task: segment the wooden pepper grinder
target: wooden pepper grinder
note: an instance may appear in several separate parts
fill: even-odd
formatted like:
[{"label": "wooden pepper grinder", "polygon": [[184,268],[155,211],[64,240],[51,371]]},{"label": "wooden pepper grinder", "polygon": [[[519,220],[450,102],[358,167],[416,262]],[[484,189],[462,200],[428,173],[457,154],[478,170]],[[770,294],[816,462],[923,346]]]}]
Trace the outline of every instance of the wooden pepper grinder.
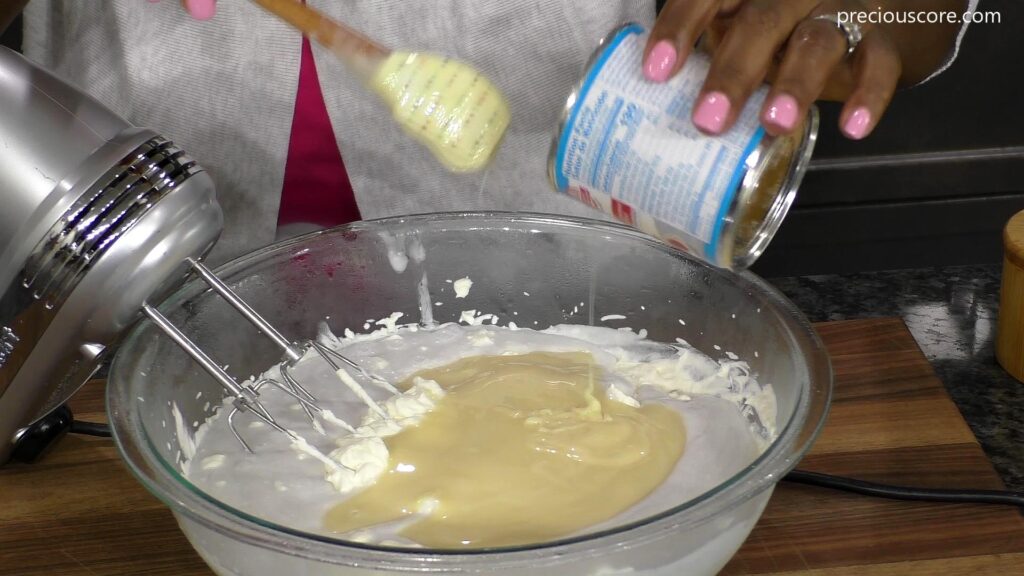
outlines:
[{"label": "wooden pepper grinder", "polygon": [[1016,214],[1008,221],[1003,234],[1004,253],[1000,303],[996,349],[997,362],[1018,381],[1024,382],[1024,210]]}]

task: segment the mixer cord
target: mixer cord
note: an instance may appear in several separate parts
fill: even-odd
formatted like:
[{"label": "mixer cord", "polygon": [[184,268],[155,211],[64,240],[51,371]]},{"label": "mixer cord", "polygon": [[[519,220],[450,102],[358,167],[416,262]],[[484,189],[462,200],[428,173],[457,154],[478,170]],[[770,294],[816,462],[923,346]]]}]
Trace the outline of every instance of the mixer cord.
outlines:
[{"label": "mixer cord", "polygon": [[894,486],[808,471],[794,470],[783,478],[786,482],[834,489],[874,497],[901,500],[951,503],[994,504],[1024,507],[1024,492],[990,490],[934,489]]},{"label": "mixer cord", "polygon": [[71,433],[93,436],[100,437],[111,437],[111,432],[109,424],[89,422],[78,420],[74,420],[71,425],[70,430]]},{"label": "mixer cord", "polygon": [[[806,485],[843,491],[873,497],[899,500],[932,502],[1010,505],[1024,508],[1024,492],[988,490],[938,489],[907,487],[882,484],[844,477],[795,469],[782,479],[789,483]],[[110,425],[74,420],[70,429],[72,433],[103,437],[111,437]]]}]

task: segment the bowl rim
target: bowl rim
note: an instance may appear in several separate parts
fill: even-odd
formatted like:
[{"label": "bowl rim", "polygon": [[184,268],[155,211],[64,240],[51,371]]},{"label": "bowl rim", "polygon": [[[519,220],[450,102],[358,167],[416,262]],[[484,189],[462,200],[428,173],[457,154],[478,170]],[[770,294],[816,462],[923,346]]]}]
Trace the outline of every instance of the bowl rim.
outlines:
[{"label": "bowl rim", "polygon": [[[435,226],[440,222],[465,225],[480,222],[486,229],[506,229],[513,224],[533,224],[577,231],[582,228],[646,245],[679,258],[687,259],[712,273],[730,275],[748,291],[758,291],[784,324],[807,359],[808,382],[802,384],[793,415],[761,455],[737,473],[705,493],[656,514],[599,531],[556,540],[521,546],[464,550],[414,548],[358,543],[288,528],[250,516],[207,495],[185,479],[157,453],[135,412],[126,376],[122,385],[122,350],[131,348],[149,324],[141,321],[130,330],[114,358],[109,375],[106,398],[113,437],[124,462],[144,487],[171,508],[174,514],[239,541],[291,555],[337,564],[386,565],[398,569],[413,569],[440,562],[467,568],[473,565],[535,563],[555,550],[563,563],[582,551],[590,555],[609,554],[616,549],[662,538],[675,531],[702,524],[720,512],[739,506],[771,487],[795,466],[820,434],[830,408],[833,385],[832,364],[823,343],[804,315],[778,290],[753,273],[724,271],[626,225],[586,218],[537,213],[484,211],[480,212],[436,212],[366,220],[308,233],[255,250],[217,267],[216,274],[227,279],[253,265],[319,237],[377,230],[387,227]],[[181,302],[200,286],[194,279],[180,286],[160,304],[160,308]],[[135,430],[141,431],[142,441],[136,438]],[[339,559],[339,549],[346,553]]]}]

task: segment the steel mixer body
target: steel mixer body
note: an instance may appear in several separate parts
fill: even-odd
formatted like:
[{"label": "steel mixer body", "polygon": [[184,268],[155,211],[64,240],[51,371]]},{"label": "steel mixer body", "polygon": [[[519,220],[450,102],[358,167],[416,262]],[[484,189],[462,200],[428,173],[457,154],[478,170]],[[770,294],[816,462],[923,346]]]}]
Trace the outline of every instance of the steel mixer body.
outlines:
[{"label": "steel mixer body", "polygon": [[218,239],[223,221],[211,178],[173,143],[152,131],[132,126],[89,96],[9,50],[0,47],[0,465],[7,461],[23,428],[61,404],[95,373],[107,351],[140,315],[140,308],[173,288],[189,273],[190,263],[202,257]]},{"label": "steel mixer body", "polygon": [[[307,353],[325,364],[371,411],[390,418],[355,378],[396,395],[395,387],[334,350],[314,341],[293,342],[281,334],[200,261],[220,235],[223,220],[210,177],[177,147],[152,131],[136,128],[89,97],[11,51],[0,48],[0,289],[0,408],[0,465],[7,461],[32,422],[58,407],[95,373],[106,353],[131,324],[144,317],[153,322],[234,399],[229,421],[242,448],[252,449],[234,426],[235,415],[245,411],[298,442],[295,432],[282,428],[260,402],[260,389],[269,383],[292,397],[302,406],[315,430],[324,414],[311,394],[289,372]],[[279,379],[238,382],[156,309],[162,298],[192,272],[283,351]],[[353,433],[355,427],[333,416],[328,421]]]}]

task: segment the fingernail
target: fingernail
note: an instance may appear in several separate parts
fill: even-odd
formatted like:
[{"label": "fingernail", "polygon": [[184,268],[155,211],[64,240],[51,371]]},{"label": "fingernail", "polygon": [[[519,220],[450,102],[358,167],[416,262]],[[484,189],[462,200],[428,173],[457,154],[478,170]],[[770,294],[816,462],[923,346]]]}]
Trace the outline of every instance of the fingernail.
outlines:
[{"label": "fingernail", "polygon": [[792,96],[783,93],[778,95],[773,98],[762,116],[763,123],[776,126],[786,131],[792,130],[796,126],[798,111],[798,105],[796,101]]},{"label": "fingernail", "polygon": [[660,83],[667,80],[677,60],[677,52],[673,44],[666,40],[662,40],[655,44],[648,56],[644,65],[644,75],[650,81]]},{"label": "fingernail", "polygon": [[198,20],[208,20],[214,17],[216,10],[216,0],[186,0],[185,5],[186,9],[192,17]]},{"label": "fingernail", "polygon": [[865,107],[861,106],[856,109],[847,120],[843,127],[844,133],[850,138],[856,140],[862,139],[867,135],[871,122],[871,112]]},{"label": "fingernail", "polygon": [[715,91],[704,95],[695,110],[693,116],[693,121],[696,126],[705,132],[712,134],[717,134],[721,132],[726,120],[730,107],[730,103],[727,96],[720,92]]}]

